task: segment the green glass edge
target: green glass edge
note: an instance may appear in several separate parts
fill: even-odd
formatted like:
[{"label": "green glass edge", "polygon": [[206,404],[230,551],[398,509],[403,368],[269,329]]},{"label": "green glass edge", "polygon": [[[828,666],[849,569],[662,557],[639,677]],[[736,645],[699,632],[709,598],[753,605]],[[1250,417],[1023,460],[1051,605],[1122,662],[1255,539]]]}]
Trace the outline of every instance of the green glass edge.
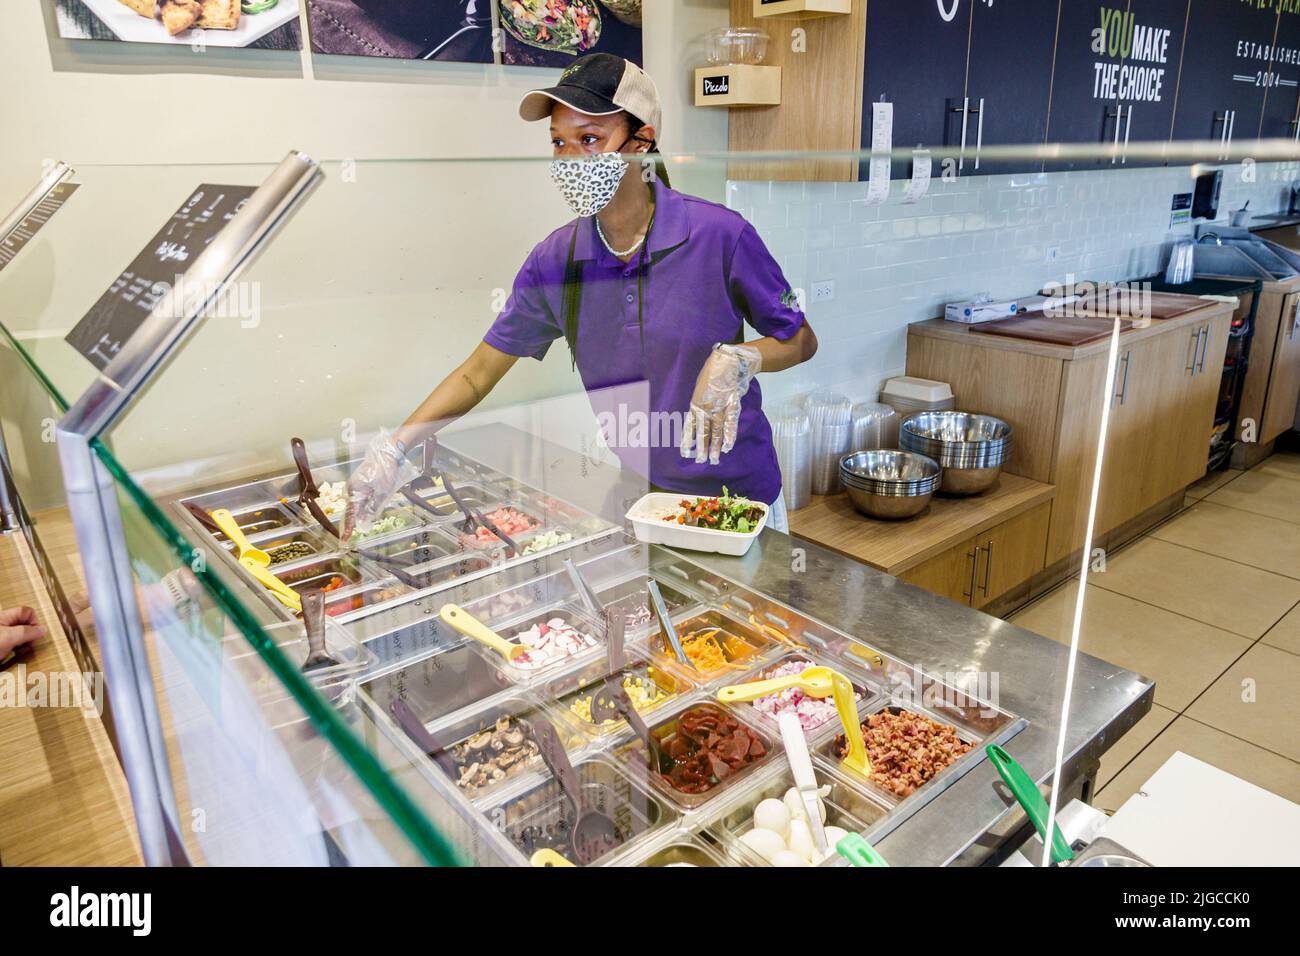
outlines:
[{"label": "green glass edge", "polygon": [[[214,600],[228,615],[254,649],[312,721],[317,731],[333,745],[362,780],[375,798],[431,866],[465,866],[458,852],[430,823],[401,788],[395,785],[374,757],[267,637],[261,626],[217,577],[200,561],[202,569],[193,572]],[[193,570],[198,554],[149,497],[143,493],[107,449],[97,439],[92,442],[95,452],[115,479],[181,561]]]},{"label": "green glass edge", "polygon": [[70,407],[59,391],[48,378],[36,362],[33,356],[26,351],[14,335],[3,322],[0,322],[0,330],[19,356],[22,361],[34,375],[57,405],[61,412],[67,412]]}]

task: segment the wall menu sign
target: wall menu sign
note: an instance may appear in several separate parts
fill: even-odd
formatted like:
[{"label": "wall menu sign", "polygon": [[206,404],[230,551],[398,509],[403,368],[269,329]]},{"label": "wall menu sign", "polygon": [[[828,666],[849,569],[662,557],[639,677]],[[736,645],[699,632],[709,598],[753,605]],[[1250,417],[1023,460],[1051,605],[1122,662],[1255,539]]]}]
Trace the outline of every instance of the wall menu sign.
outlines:
[{"label": "wall menu sign", "polygon": [[9,234],[0,238],[0,270],[3,270],[77,189],[79,184],[73,183],[60,183],[55,186]]},{"label": "wall menu sign", "polygon": [[100,370],[104,369],[172,287],[181,283],[188,267],[243,206],[257,187],[202,184],[179,208],[66,337],[67,341]]}]

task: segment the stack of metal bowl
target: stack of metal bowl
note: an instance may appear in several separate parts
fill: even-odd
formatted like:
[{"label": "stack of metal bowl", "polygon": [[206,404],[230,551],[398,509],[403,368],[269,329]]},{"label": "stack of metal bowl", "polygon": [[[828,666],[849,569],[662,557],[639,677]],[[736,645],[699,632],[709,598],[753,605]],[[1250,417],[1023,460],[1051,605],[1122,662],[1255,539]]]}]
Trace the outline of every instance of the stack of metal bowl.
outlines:
[{"label": "stack of metal bowl", "polygon": [[985,491],[994,484],[1012,450],[1012,430],[1006,422],[991,416],[957,411],[936,411],[916,414],[904,419],[900,428],[900,447],[933,459],[943,468],[943,493],[949,495],[972,495]]},{"label": "stack of metal bowl", "polygon": [[856,510],[873,517],[891,519],[905,518],[918,514],[927,507],[933,494],[940,486],[941,470],[937,462],[923,455],[905,451],[881,449],[857,452],[846,456],[840,461],[839,476]]}]

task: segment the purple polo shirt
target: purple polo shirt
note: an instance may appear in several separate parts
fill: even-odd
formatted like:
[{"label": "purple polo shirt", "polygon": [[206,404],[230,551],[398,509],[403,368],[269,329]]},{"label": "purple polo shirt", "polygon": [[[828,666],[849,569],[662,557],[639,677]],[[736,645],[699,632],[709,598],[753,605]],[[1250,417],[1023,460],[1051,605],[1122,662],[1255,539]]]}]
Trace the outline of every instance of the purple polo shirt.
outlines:
[{"label": "purple polo shirt", "polygon": [[[642,334],[638,322],[638,255],[626,264],[607,251],[589,217],[564,225],[536,246],[517,275],[511,297],[483,340],[506,354],[543,359],[553,341],[564,336],[563,280],[575,222],[577,231],[574,258],[582,264],[582,292],[578,326],[577,368],[588,392],[641,381],[648,382],[650,413],[678,413],[660,421],[683,422],[699,373],[715,342],[742,342],[745,322],[761,335],[787,341],[804,323],[788,281],[752,226],[740,214],[721,206],[654,183],[656,208],[640,283]],[[765,502],[773,502],[781,490],[781,480],[769,422],[763,412],[760,386],[755,380],[743,398],[736,446],[715,466],[679,456],[680,427],[672,429],[672,443],[656,439],[649,451],[650,482],[667,490],[695,495],[716,495],[723,488]],[[606,437],[625,467],[643,471],[646,450],[619,447],[606,430]]]}]

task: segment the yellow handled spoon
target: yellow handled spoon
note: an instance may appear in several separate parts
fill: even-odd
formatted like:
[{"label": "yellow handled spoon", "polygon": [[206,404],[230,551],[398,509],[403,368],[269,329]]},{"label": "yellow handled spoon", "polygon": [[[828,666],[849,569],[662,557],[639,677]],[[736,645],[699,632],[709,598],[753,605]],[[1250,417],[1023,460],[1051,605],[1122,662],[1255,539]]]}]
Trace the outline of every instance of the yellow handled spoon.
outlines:
[{"label": "yellow handled spoon", "polygon": [[573,863],[554,850],[548,848],[537,850],[530,858],[531,865],[535,867],[574,867]]},{"label": "yellow handled spoon", "polygon": [[228,509],[217,509],[210,513],[214,521],[222,531],[235,545],[239,563],[283,604],[297,613],[302,613],[302,604],[299,595],[268,570],[271,560],[269,554],[251,545]]},{"label": "yellow handled spoon", "polygon": [[513,660],[528,653],[528,647],[508,641],[457,605],[449,602],[441,608],[439,615],[442,620],[456,631],[480,642],[501,654],[508,660]]},{"label": "yellow handled spoon", "polygon": [[833,699],[844,730],[849,753],[841,760],[845,766],[865,776],[869,776],[871,772],[871,764],[866,749],[853,687],[847,677],[832,670]]},{"label": "yellow handled spoon", "polygon": [[832,695],[834,671],[830,667],[814,665],[806,668],[798,674],[777,678],[755,681],[723,687],[717,692],[717,700],[726,703],[736,703],[750,701],[797,687],[810,696],[824,698]]},{"label": "yellow handled spoon", "polygon": [[223,533],[234,543],[238,559],[242,560],[247,557],[255,563],[265,568],[270,566],[271,560],[269,554],[253,546],[235,520],[233,515],[228,509],[220,508],[211,512],[211,516]]}]

